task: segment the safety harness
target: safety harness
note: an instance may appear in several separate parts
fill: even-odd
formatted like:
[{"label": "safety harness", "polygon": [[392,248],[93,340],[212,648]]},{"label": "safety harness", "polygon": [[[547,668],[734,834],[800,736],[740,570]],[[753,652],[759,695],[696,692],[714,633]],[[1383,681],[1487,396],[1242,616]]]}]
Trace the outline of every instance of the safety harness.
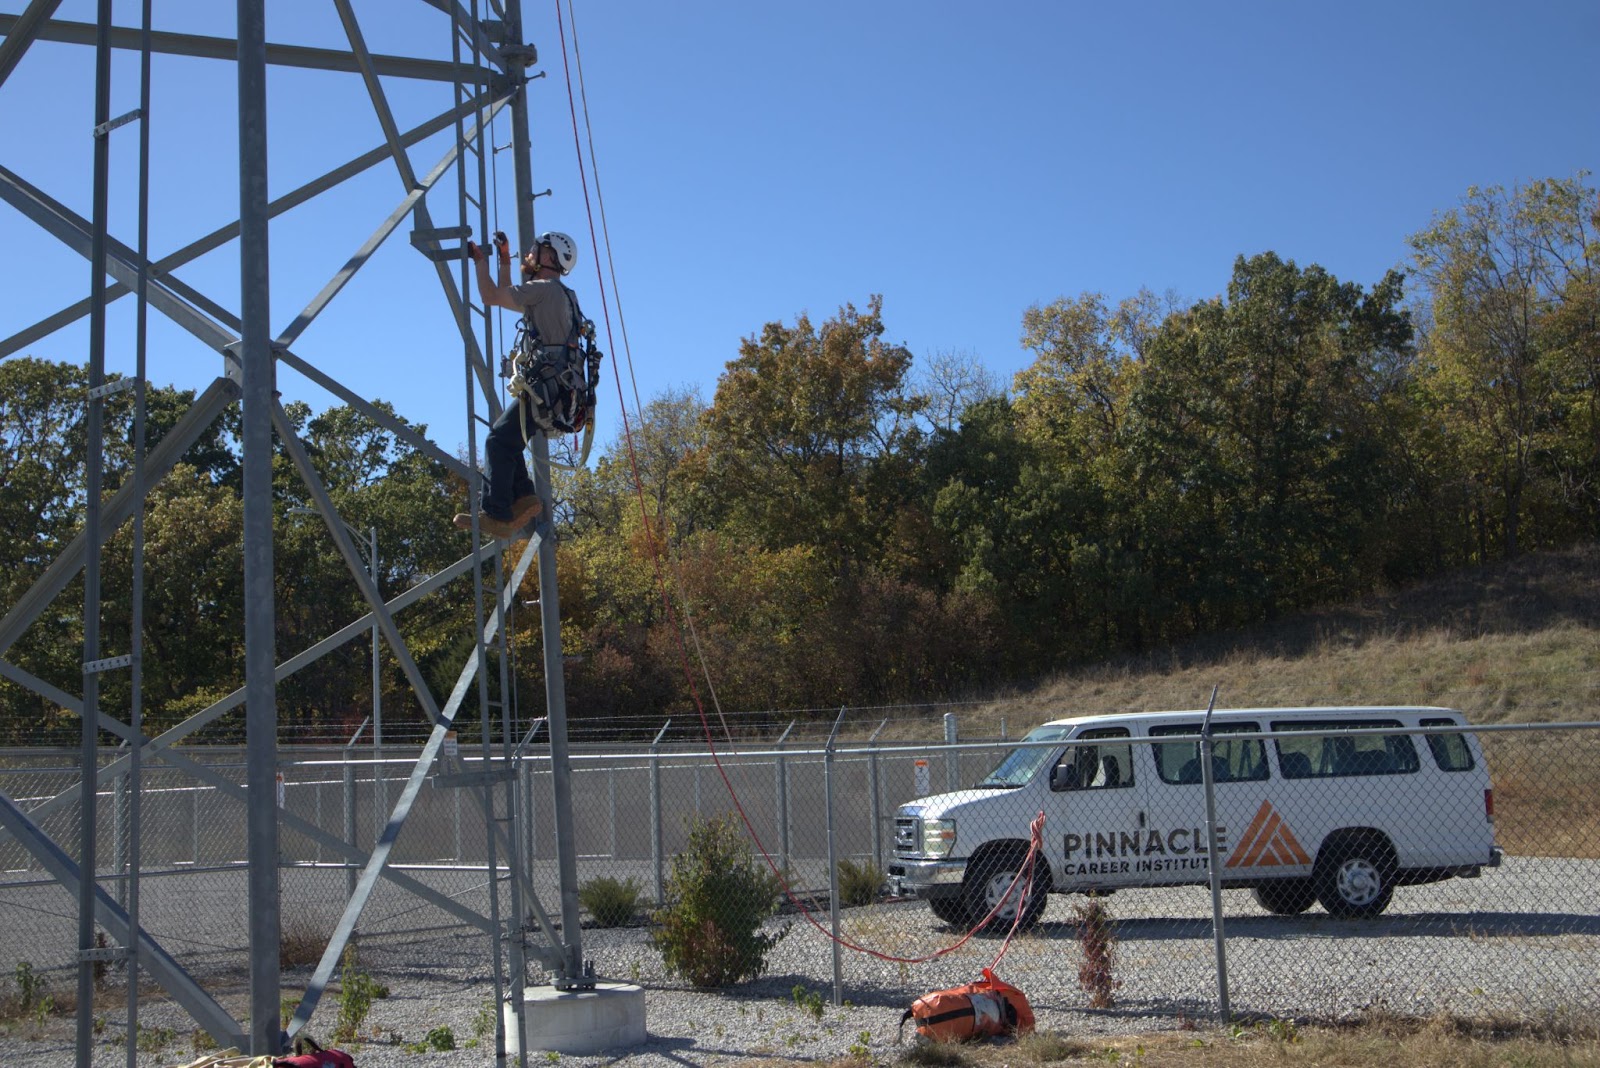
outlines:
[{"label": "safety harness", "polygon": [[585,464],[592,444],[600,367],[605,354],[596,347],[594,324],[583,317],[574,292],[562,285],[572,311],[572,323],[566,340],[553,344],[542,341],[529,313],[520,319],[512,348],[510,390],[513,398],[527,396],[528,402],[520,407],[524,439],[530,437],[530,426],[548,436],[583,432],[583,441],[576,467]]}]

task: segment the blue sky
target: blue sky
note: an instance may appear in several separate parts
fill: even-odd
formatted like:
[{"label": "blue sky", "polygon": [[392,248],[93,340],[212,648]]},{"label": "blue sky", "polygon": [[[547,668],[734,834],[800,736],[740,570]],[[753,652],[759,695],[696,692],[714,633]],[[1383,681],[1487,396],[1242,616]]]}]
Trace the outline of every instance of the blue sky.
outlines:
[{"label": "blue sky", "polygon": [[[698,388],[707,400],[742,338],[805,310],[817,321],[881,292],[888,337],[922,358],[939,351],[971,354],[1004,381],[1031,358],[1019,345],[1020,317],[1028,306],[1094,289],[1115,301],[1144,287],[1194,300],[1224,291],[1235,255],[1270,251],[1366,285],[1406,258],[1406,238],[1476,185],[1516,183],[1595,168],[1600,151],[1600,2],[1522,3],[907,3],[574,2],[600,183],[639,392],[646,401],[666,388]],[[431,268],[405,244],[406,224],[294,347],[298,353],[364,396],[385,398],[452,452],[466,439],[461,350]],[[237,215],[234,71],[229,63],[158,55],[154,78],[152,252],[157,258]],[[93,49],[39,42],[0,91],[0,162],[86,215],[90,204]],[[269,83],[270,188],[275,196],[380,143],[382,134],[356,76],[274,68]],[[392,209],[403,192],[393,167],[385,164],[273,224],[271,253],[273,323],[286,325]],[[528,3],[524,20],[548,77],[533,83],[534,163],[539,227],[570,231],[584,249],[574,283],[587,313],[604,327],[552,2]],[[0,337],[87,295],[87,263],[0,202],[0,243],[7,265]],[[419,0],[355,1],[373,51],[448,56],[444,16]],[[155,383],[204,386],[221,360],[153,315],[150,374]],[[268,37],[286,43],[340,45],[344,39],[331,1],[273,0]],[[137,134],[131,125],[114,133],[113,234],[132,245]],[[157,0],[157,28],[231,36],[233,3]],[[228,307],[238,307],[236,248],[226,245],[178,274]],[[402,128],[447,107],[449,86],[386,82]],[[110,315],[109,366],[132,369],[131,301]],[[28,349],[50,359],[85,360],[87,329],[82,323]],[[137,104],[137,68],[132,53],[118,55],[113,114]],[[279,388],[320,408],[328,396],[286,369]],[[447,183],[430,200],[438,224],[454,221],[455,193]],[[429,170],[447,146],[436,138],[411,152],[418,172]],[[600,431],[609,438],[619,425],[609,369]],[[502,226],[511,221],[509,156],[500,156]],[[93,3],[66,0],[56,17],[92,22]],[[118,21],[136,25],[138,4],[118,2]],[[0,13],[21,13],[26,0],[0,0]],[[621,322],[607,276],[612,331]]]}]

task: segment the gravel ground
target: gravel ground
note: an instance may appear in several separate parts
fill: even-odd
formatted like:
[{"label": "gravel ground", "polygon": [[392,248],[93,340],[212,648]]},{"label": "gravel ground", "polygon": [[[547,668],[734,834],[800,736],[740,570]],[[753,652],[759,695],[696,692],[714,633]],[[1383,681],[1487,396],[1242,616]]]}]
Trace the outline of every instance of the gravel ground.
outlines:
[{"label": "gravel ground", "polygon": [[[1269,916],[1243,890],[1225,893],[1229,986],[1234,1013],[1339,1020],[1375,1007],[1406,1015],[1527,1016],[1567,1013],[1600,1016],[1600,896],[1600,862],[1517,859],[1482,879],[1400,889],[1389,912],[1375,921],[1337,921],[1316,910],[1297,917]],[[730,994],[700,994],[666,975],[645,928],[584,931],[583,949],[601,977],[644,986],[648,1043],[594,1057],[560,1056],[562,1065],[636,1068],[832,1059],[863,1045],[879,1062],[893,1059],[899,1015],[918,993],[973,980],[1001,949],[1001,939],[981,936],[931,964],[908,964],[842,951],[843,1007],[832,1006],[833,950],[827,938],[794,915],[773,923],[791,929],[769,955],[767,974]],[[1121,892],[1108,901],[1119,927],[1117,1008],[1089,1011],[1077,982],[1078,951],[1072,920],[1077,898],[1054,898],[1039,929],[1013,941],[996,971],[1028,993],[1042,1028],[1074,1035],[1130,1034],[1208,1025],[1217,1012],[1215,967],[1205,888]],[[390,996],[375,1003],[354,1053],[360,1066],[493,1063],[493,1039],[450,1053],[411,1054],[403,1046],[444,1025],[465,1045],[493,994],[486,939],[479,934],[427,932],[369,938],[361,944],[362,965],[390,987]],[[844,911],[844,937],[893,955],[919,957],[947,945],[957,936],[917,902],[905,902]],[[42,1028],[14,1024],[0,1036],[0,1067],[66,1068],[74,1063],[72,1019],[54,1019]],[[162,1068],[191,1060],[193,1024],[178,1006],[161,999],[140,1010],[145,1030],[172,1029],[165,1047],[139,1055],[139,1068]],[[107,1040],[125,1027],[120,996],[101,1013],[108,1025],[94,1055],[95,1066],[126,1065],[124,1048]],[[238,1016],[248,1000],[238,975],[202,975],[206,989]],[[337,1013],[337,995],[330,990],[312,1021],[311,1032],[325,1035]],[[795,998],[796,986],[827,1001],[817,1017]],[[308,968],[284,974],[285,992],[301,990]],[[70,976],[52,973],[53,989],[71,985]],[[1538,905],[1511,906],[1518,895]],[[550,1063],[537,1052],[529,1063]]]}]

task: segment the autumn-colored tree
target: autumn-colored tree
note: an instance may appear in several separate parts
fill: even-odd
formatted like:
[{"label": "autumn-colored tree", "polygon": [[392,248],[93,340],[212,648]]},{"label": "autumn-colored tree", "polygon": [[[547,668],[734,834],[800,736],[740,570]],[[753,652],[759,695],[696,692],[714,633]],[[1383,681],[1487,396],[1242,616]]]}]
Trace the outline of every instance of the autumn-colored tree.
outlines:
[{"label": "autumn-colored tree", "polygon": [[775,322],[741,343],[739,357],[727,364],[708,415],[709,434],[702,460],[703,483],[724,530],[746,534],[769,548],[815,545],[841,574],[870,559],[903,481],[893,467],[902,446],[915,431],[913,418],[923,403],[903,388],[912,357],[906,348],[883,341],[882,298],[874,296],[863,313],[848,304],[818,329],[805,314],[791,327]]}]

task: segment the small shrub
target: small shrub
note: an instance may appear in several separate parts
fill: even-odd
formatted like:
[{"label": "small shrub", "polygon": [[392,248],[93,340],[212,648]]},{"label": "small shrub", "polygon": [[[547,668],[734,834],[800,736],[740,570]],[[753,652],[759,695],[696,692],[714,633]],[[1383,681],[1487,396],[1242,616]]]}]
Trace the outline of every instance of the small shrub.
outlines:
[{"label": "small shrub", "polygon": [[[93,987],[97,992],[106,990],[110,961],[103,959],[95,959],[91,965]],[[103,950],[109,947],[109,942],[105,931],[97,929],[94,934],[94,944],[97,949]]]},{"label": "small shrub", "polygon": [[148,1028],[139,1023],[136,1027],[136,1035],[135,1044],[138,1051],[151,1054],[156,1054],[161,1052],[176,1039],[176,1033],[173,1029],[164,1027],[154,1028]]},{"label": "small shrub", "polygon": [[759,933],[762,922],[777,913],[779,882],[750,855],[741,826],[733,818],[721,817],[706,821],[696,820],[690,825],[688,846],[673,861],[667,892],[669,904],[653,915],[660,928],[652,935],[668,972],[682,977],[698,988],[717,988],[760,975],[765,970],[767,954],[787,930],[770,936]]},{"label": "small shrub", "polygon": [[446,1025],[429,1030],[422,1041],[410,1044],[405,1047],[410,1053],[443,1052],[454,1051],[456,1047],[455,1037],[451,1028]]},{"label": "small shrub", "polygon": [[809,991],[801,984],[796,984],[792,990],[792,998],[797,1007],[812,1016],[814,1020],[820,1022],[824,1014],[825,1006],[825,1000],[819,992]]},{"label": "small shrub", "polygon": [[838,861],[839,890],[842,906],[859,907],[873,904],[877,899],[885,881],[885,874],[871,859],[858,864],[847,857]]},{"label": "small shrub", "polygon": [[14,980],[18,993],[18,1009],[24,1014],[29,1012],[43,993],[46,986],[44,978],[35,972],[30,961],[22,960],[15,965]]},{"label": "small shrub", "polygon": [[345,948],[340,975],[339,1014],[333,1037],[336,1042],[349,1042],[356,1037],[369,1012],[373,1002],[389,995],[388,988],[374,980],[370,974],[359,967],[356,946],[352,943]]},{"label": "small shrub", "polygon": [[631,878],[621,881],[608,877],[598,877],[584,884],[579,890],[580,903],[587,909],[599,927],[610,928],[623,926],[632,920],[637,910],[640,888]]},{"label": "small shrub", "polygon": [[1078,985],[1090,995],[1089,1008],[1111,1008],[1114,1003],[1114,991],[1123,984],[1114,977],[1117,939],[1114,922],[1101,898],[1090,897],[1086,903],[1075,907],[1078,923],[1078,937],[1082,950],[1083,959],[1078,969]]},{"label": "small shrub", "polygon": [[493,999],[489,999],[481,1005],[473,1021],[473,1033],[475,1037],[480,1038],[494,1036],[499,1020],[499,1004]]}]

